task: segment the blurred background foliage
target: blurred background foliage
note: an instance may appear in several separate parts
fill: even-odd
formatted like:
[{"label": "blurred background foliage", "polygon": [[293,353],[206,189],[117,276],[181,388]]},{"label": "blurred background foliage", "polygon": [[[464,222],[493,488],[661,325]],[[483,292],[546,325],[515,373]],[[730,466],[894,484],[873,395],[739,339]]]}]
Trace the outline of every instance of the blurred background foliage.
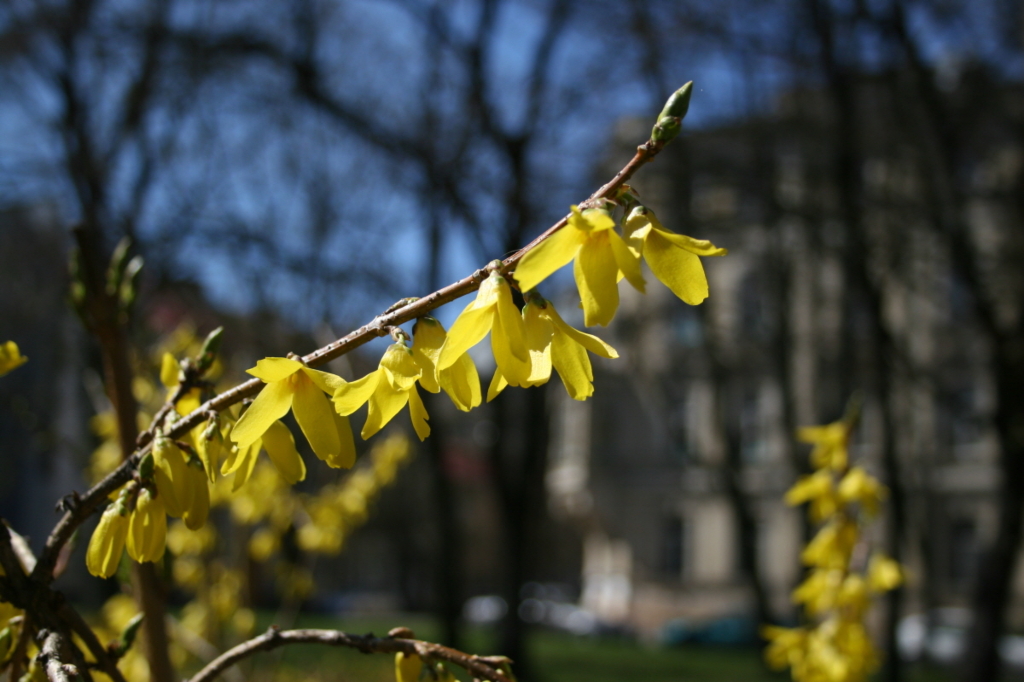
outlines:
[{"label": "blurred background foliage", "polygon": [[[635,184],[670,228],[730,248],[730,257],[708,264],[712,298],[697,310],[658,296],[628,302],[606,338],[624,354],[619,366],[599,364],[596,396],[581,408],[552,388],[512,392],[466,419],[431,401],[433,434],[338,559],[309,568],[318,589],[288,608],[334,613],[432,612],[439,640],[467,646],[467,620],[497,623],[492,649],[518,660],[522,679],[558,679],[579,644],[560,633],[530,649],[526,633],[540,627],[666,642],[747,640],[757,622],[792,622],[795,612],[786,595],[801,576],[796,554],[807,530],[780,497],[808,462],[791,438],[796,426],[835,420],[854,389],[865,395],[864,419],[854,449],[891,490],[880,542],[911,567],[911,580],[875,614],[887,680],[911,679],[900,658],[955,663],[963,680],[994,680],[1023,666],[1024,584],[1019,566],[1024,490],[1024,348],[1021,263],[1024,190],[1024,11],[1019,0],[614,0],[8,0],[0,11],[0,339],[14,338],[31,362],[0,384],[0,513],[39,545],[52,522],[52,502],[77,487],[102,434],[89,431],[89,418],[106,410],[96,350],[65,303],[70,225],[87,225],[109,249],[125,235],[147,262],[130,338],[141,367],[174,330],[224,327],[227,380],[262,356],[306,351],[368,320],[400,297],[428,292],[527,242],[608,177],[642,140],[666,95],[687,79],[697,82],[684,134]],[[737,661],[731,655],[654,653],[617,644],[589,648],[584,659],[669,660],[667,678],[712,679]],[[73,561],[61,589],[95,607],[118,588],[88,579]],[[281,605],[281,594],[250,565],[241,601],[260,612]],[[373,366],[373,352],[332,364],[348,379]],[[280,548],[294,564],[307,560],[286,530]],[[299,492],[340,482],[321,470]],[[242,542],[217,548],[245,565]],[[686,667],[709,655],[707,671]]]}]

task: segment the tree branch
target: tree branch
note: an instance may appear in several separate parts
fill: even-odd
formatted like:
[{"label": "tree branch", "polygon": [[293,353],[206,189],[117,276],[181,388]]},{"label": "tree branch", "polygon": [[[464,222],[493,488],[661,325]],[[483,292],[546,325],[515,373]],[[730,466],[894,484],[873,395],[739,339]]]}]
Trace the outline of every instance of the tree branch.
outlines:
[{"label": "tree branch", "polygon": [[76,666],[62,662],[61,657],[61,652],[66,649],[66,644],[59,633],[44,630],[39,633],[42,640],[41,650],[38,656],[39,662],[43,664],[47,677],[52,682],[71,682],[82,679]]},{"label": "tree branch", "polygon": [[425,659],[444,661],[462,667],[475,678],[484,679],[494,682],[510,682],[510,678],[498,668],[509,660],[502,657],[482,657],[469,654],[437,644],[419,640],[388,637],[381,638],[370,635],[353,635],[334,630],[304,629],[281,631],[272,626],[267,632],[229,650],[203,668],[186,682],[210,682],[226,669],[240,661],[257,653],[272,650],[288,644],[319,644],[352,648],[364,653],[396,653],[415,654]]}]

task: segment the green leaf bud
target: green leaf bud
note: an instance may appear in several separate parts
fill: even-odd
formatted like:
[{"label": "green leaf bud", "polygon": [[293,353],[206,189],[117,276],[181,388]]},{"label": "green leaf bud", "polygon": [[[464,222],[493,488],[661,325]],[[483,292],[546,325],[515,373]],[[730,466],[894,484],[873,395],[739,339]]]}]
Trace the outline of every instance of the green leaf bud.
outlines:
[{"label": "green leaf bud", "polygon": [[215,360],[220,347],[223,335],[223,327],[218,327],[209,333],[204,341],[202,348],[196,362],[200,375],[209,370]]},{"label": "green leaf bud", "polygon": [[124,276],[128,260],[128,252],[131,245],[131,239],[126,236],[120,240],[112,253],[107,273],[106,288],[108,295],[112,296],[119,292]]},{"label": "green leaf bud", "polygon": [[686,116],[689,106],[692,92],[693,82],[689,81],[671,95],[666,102],[658,118],[675,117],[682,119]]},{"label": "green leaf bud", "polygon": [[119,636],[114,653],[117,658],[121,658],[129,651],[135,640],[138,632],[143,621],[144,613],[139,613],[129,621]]},{"label": "green leaf bud", "polygon": [[12,635],[10,625],[0,630],[0,662],[3,662],[6,658],[10,650],[12,641]]}]

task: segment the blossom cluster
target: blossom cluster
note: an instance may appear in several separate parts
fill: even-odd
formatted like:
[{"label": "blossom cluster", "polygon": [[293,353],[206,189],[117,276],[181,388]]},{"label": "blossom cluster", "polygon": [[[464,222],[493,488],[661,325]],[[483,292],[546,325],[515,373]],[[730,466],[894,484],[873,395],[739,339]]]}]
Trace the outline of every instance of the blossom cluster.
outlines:
[{"label": "blossom cluster", "polygon": [[[484,402],[479,374],[468,352],[488,335],[496,366],[485,397],[490,402],[508,386],[528,388],[547,383],[556,371],[571,399],[584,400],[594,393],[591,354],[610,359],[619,357],[614,348],[594,335],[572,328],[536,287],[557,270],[573,261],[585,326],[609,324],[619,306],[618,285],[623,278],[640,291],[646,290],[641,264],[647,261],[652,273],[685,302],[696,305],[708,296],[707,280],[699,256],[725,255],[725,250],[706,242],[670,232],[626,187],[618,202],[581,210],[574,205],[564,227],[526,252],[514,269],[497,260],[490,265],[473,301],[464,308],[448,331],[435,317],[420,316],[409,333],[397,327],[390,330],[395,341],[385,351],[376,370],[352,382],[309,366],[298,356],[264,358],[246,371],[264,384],[256,398],[239,412],[225,410],[176,440],[157,430],[151,451],[141,460],[137,478],[117,492],[93,534],[87,554],[87,567],[95,576],[110,577],[117,569],[124,548],[135,561],[157,561],[163,556],[168,516],[179,518],[193,531],[205,525],[210,506],[210,488],[220,477],[231,477],[233,493],[252,478],[262,451],[289,486],[305,479],[307,470],[290,429],[282,420],[290,412],[313,453],[331,468],[351,468],[356,461],[356,448],[349,416],[367,405],[361,437],[369,440],[407,406],[412,428],[422,441],[430,434],[429,417],[418,389],[447,394],[457,408],[467,412]],[[172,353],[162,355],[159,377],[168,394],[176,397],[175,409],[165,427],[198,408],[207,397],[198,385],[179,391],[187,369],[215,369],[206,346],[194,359],[176,360]],[[620,228],[609,209],[629,209]],[[111,443],[106,459],[116,462],[117,450]],[[302,537],[313,538],[319,526],[315,522]],[[311,547],[324,545],[321,540],[308,540]]]},{"label": "blossom cluster", "polygon": [[807,624],[794,628],[765,626],[761,633],[769,643],[764,655],[768,664],[779,671],[789,667],[795,682],[861,682],[878,667],[879,657],[865,627],[865,618],[874,596],[896,588],[903,582],[903,571],[897,562],[880,552],[872,552],[863,534],[864,527],[878,512],[887,492],[885,487],[862,467],[849,465],[848,445],[854,419],[849,418],[824,426],[802,428],[798,435],[800,440],[815,445],[811,455],[812,473],[800,478],[784,498],[789,505],[808,504],[808,516],[819,528],[800,556],[807,569],[805,580],[792,592],[793,602],[802,606]]}]

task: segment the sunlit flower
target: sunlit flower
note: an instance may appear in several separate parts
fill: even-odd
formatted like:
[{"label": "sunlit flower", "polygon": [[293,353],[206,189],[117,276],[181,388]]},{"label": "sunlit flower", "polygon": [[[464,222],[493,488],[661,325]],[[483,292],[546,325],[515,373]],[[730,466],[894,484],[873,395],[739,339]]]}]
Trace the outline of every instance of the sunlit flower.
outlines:
[{"label": "sunlit flower", "polygon": [[107,508],[101,516],[98,524],[90,540],[86,556],[86,565],[91,574],[98,577],[109,578],[116,572],[123,552],[128,531],[129,522],[127,516],[127,511],[122,501],[118,500]]},{"label": "sunlit flower", "polygon": [[840,501],[835,489],[833,474],[828,470],[822,470],[800,478],[786,494],[784,498],[785,502],[792,506],[810,502],[809,516],[815,522],[821,522],[836,512]]},{"label": "sunlit flower", "polygon": [[183,519],[188,527],[194,530],[204,525],[208,515],[210,503],[208,477],[202,464],[196,457],[187,457],[175,443],[166,437],[158,436],[155,441],[152,452],[154,466],[153,471],[153,480],[167,514]]},{"label": "sunlit flower", "polygon": [[820,529],[801,554],[801,559],[806,565],[827,568],[843,569],[847,566],[858,535],[856,523],[848,519],[834,519]]},{"label": "sunlit flower", "polygon": [[874,553],[870,559],[867,573],[868,585],[873,592],[885,592],[899,587],[904,582],[904,573],[899,563],[893,559],[881,553]]},{"label": "sunlit flower", "polygon": [[768,664],[772,669],[781,670],[787,667],[800,665],[805,655],[807,632],[804,628],[788,628],[766,625],[761,627],[760,633],[763,638],[770,641],[765,653],[765,658]]},{"label": "sunlit flower", "polygon": [[130,557],[138,562],[159,561],[164,554],[166,537],[166,513],[162,499],[144,486],[137,495],[136,506],[130,516],[126,546]]},{"label": "sunlit flower", "polygon": [[634,254],[643,256],[654,275],[682,300],[691,305],[697,305],[708,297],[707,279],[699,256],[723,256],[727,254],[727,249],[716,247],[708,240],[699,240],[670,231],[663,226],[652,211],[641,205],[632,210],[624,225],[624,234],[627,245]]},{"label": "sunlit flower", "polygon": [[797,430],[797,440],[815,445],[810,456],[811,464],[815,469],[830,468],[836,471],[840,471],[846,468],[848,461],[847,449],[850,432],[850,426],[845,419],[822,426],[803,427]]},{"label": "sunlit flower", "polygon": [[395,655],[395,662],[396,682],[418,682],[423,668],[422,660],[417,654],[407,654],[400,652]]},{"label": "sunlit flower", "polygon": [[407,403],[413,427],[420,439],[424,440],[429,434],[428,415],[416,388],[417,381],[423,372],[413,356],[413,351],[401,342],[389,346],[381,360],[377,369],[359,380],[341,385],[335,393],[333,400],[338,413],[345,416],[350,415],[365,403],[369,403],[369,411],[360,435],[366,440],[383,428]]},{"label": "sunlit flower", "polygon": [[492,351],[498,368],[508,383],[514,386],[527,386],[530,374],[530,355],[526,344],[524,324],[521,314],[513,302],[510,288],[506,279],[493,271],[479,288],[476,298],[463,310],[450,329],[439,353],[436,367],[439,373],[455,365],[464,354],[483,339],[490,331]]},{"label": "sunlit flower", "polygon": [[264,358],[246,372],[263,380],[267,384],[232,429],[230,438],[242,449],[250,446],[264,435],[273,423],[291,410],[315,454],[332,467],[350,468],[355,462],[355,446],[347,419],[334,419],[334,411],[323,393],[332,395],[346,383],[340,377],[306,367],[302,362],[288,358]]},{"label": "sunlit flower", "polygon": [[481,404],[482,397],[479,377],[474,363],[468,354],[464,353],[456,359],[455,363],[438,373],[436,367],[441,348],[447,337],[444,327],[434,317],[420,317],[413,327],[413,357],[422,370],[419,380],[421,386],[432,393],[438,393],[442,388],[459,410],[467,411]]},{"label": "sunlit flower", "polygon": [[[244,446],[238,445],[232,448],[221,469],[222,475],[235,474],[232,491],[236,491],[249,480],[255,467],[260,449],[264,450],[283,479],[290,485],[306,479],[306,466],[296,448],[293,436],[288,428],[280,421],[274,420],[258,439]],[[343,418],[333,414],[333,409],[327,418],[341,422]]]},{"label": "sunlit flower", "polygon": [[27,362],[28,358],[21,355],[17,344],[13,341],[8,341],[0,345],[0,377],[6,374]]},{"label": "sunlit flower", "polygon": [[584,310],[584,325],[589,326],[598,325],[607,326],[614,316],[619,303],[618,282],[620,273],[641,293],[646,288],[639,267],[639,254],[632,252],[615,230],[615,222],[607,210],[591,209],[581,212],[573,205],[567,224],[528,252],[516,266],[515,277],[523,292],[528,292],[557,270],[574,260],[574,274]]},{"label": "sunlit flower", "polygon": [[878,513],[882,501],[887,493],[887,489],[878,480],[871,476],[861,467],[855,466],[850,469],[840,482],[837,491],[839,499],[844,503],[859,503],[866,513],[872,516]]},{"label": "sunlit flower", "polygon": [[[531,356],[531,372],[526,385],[534,386],[546,383],[549,379],[553,368],[557,371],[570,397],[577,400],[584,400],[593,394],[593,373],[588,351],[605,358],[618,358],[618,353],[612,347],[597,337],[577,330],[565,323],[552,303],[533,292],[528,298],[523,314],[527,343]],[[488,401],[492,400],[508,383],[497,367],[488,392]]]}]

